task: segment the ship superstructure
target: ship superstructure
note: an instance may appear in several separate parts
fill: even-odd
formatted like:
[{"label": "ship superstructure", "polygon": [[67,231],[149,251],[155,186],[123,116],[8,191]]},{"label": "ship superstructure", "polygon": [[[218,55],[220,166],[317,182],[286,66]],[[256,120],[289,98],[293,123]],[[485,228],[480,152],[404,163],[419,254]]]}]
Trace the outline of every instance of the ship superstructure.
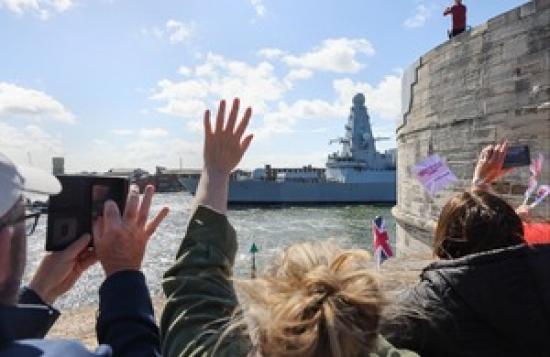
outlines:
[{"label": "ship superstructure", "polygon": [[378,173],[391,174],[395,175],[395,150],[389,150],[384,153],[379,153],[376,149],[375,142],[379,140],[384,140],[388,138],[374,138],[372,132],[370,120],[365,103],[365,96],[359,92],[353,99],[353,104],[348,118],[348,122],[345,126],[345,136],[330,141],[331,143],[337,142],[342,144],[342,150],[329,155],[326,166],[326,177],[327,181],[346,183],[365,182],[369,176]]},{"label": "ship superstructure", "polygon": [[[251,176],[235,175],[230,182],[229,193],[229,202],[241,204],[269,204],[273,203],[314,204],[379,202],[395,202],[396,194],[395,150],[389,150],[384,153],[376,152],[376,140],[387,139],[373,137],[370,120],[365,103],[365,95],[357,94],[354,98],[345,129],[345,136],[331,141],[342,144],[341,150],[328,156],[326,168],[316,168],[309,166],[298,168],[273,168],[269,165],[254,170]],[[191,193],[195,193],[198,182],[198,178],[185,178],[180,181]]]}]

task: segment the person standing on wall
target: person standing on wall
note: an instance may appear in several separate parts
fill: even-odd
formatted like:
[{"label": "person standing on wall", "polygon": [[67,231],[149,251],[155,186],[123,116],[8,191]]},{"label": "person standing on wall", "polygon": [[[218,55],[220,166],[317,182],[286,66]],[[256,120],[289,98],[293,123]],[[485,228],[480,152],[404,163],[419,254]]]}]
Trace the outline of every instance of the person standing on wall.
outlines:
[{"label": "person standing on wall", "polygon": [[454,0],[454,5],[446,8],[443,15],[446,16],[450,14],[452,15],[452,30],[447,33],[450,39],[465,31],[466,25],[466,15],[467,9],[465,5],[463,5],[461,0]]}]

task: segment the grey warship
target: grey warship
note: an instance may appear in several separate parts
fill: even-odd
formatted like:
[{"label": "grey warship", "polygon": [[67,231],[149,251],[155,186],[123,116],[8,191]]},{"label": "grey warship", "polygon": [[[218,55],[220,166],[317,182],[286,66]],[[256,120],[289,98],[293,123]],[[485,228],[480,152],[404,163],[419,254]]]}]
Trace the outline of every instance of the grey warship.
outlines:
[{"label": "grey warship", "polygon": [[[367,203],[394,203],[396,199],[396,161],[395,150],[389,150],[384,153],[377,152],[375,142],[381,138],[374,138],[363,94],[359,93],[353,97],[353,102],[345,129],[345,136],[329,141],[342,144],[341,151],[329,154],[325,168],[315,168],[308,166],[301,168],[271,168],[268,164],[263,168],[256,169],[249,175],[241,171],[234,172],[229,187],[229,203],[234,204],[340,204]],[[179,179],[184,187],[194,195],[198,184],[198,177],[188,177]]]}]

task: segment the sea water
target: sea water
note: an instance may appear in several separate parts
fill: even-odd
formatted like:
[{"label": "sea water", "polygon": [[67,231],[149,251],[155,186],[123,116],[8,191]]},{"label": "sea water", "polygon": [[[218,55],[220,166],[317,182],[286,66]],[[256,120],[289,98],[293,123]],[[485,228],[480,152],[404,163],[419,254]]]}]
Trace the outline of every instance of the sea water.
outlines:
[{"label": "sea water", "polygon": [[[384,217],[392,245],[395,243],[395,222],[390,212],[391,206],[364,205],[352,206],[322,206],[318,207],[300,206],[232,207],[228,213],[229,220],[236,230],[239,244],[235,265],[235,276],[246,277],[250,275],[251,260],[250,247],[254,242],[260,250],[256,255],[256,265],[260,271],[267,265],[269,261],[285,247],[295,242],[332,240],[343,247],[351,247],[372,250],[372,236],[371,223],[375,216],[380,215]],[[152,209],[153,215],[164,206],[170,207],[170,213],[149,242],[143,264],[143,269],[153,296],[162,296],[161,284],[162,275],[173,263],[190,217],[193,197],[187,193],[168,193],[155,195]],[[99,262],[84,274],[73,288],[54,304],[60,308],[70,308],[97,303],[99,287],[105,278]],[[37,231],[28,238],[28,260],[25,281],[29,281],[44,253],[46,222],[46,217],[41,217]]]}]

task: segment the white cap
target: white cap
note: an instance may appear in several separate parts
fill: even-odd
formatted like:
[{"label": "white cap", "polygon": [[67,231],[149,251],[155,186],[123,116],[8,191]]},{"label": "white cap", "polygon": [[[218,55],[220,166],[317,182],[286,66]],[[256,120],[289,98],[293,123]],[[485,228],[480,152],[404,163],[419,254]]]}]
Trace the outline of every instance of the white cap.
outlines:
[{"label": "white cap", "polygon": [[35,168],[26,166],[16,165],[0,152],[0,218],[11,209],[21,196],[23,192],[27,192],[43,194],[58,194],[61,190],[61,186],[57,178],[45,171]]}]

